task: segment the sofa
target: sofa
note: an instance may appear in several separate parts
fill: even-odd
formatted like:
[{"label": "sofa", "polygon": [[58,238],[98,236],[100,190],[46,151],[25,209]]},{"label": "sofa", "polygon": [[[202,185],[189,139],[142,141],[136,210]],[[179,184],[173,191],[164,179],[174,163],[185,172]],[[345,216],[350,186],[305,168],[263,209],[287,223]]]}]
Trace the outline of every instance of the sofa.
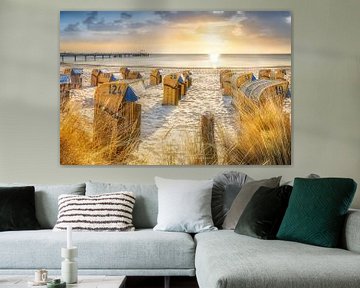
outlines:
[{"label": "sofa", "polygon": [[[42,267],[49,270],[50,275],[59,274],[61,262],[60,249],[66,246],[66,232],[56,232],[51,229],[56,224],[57,212],[57,197],[62,194],[93,195],[106,192],[129,191],[135,192],[136,200],[133,215],[133,223],[137,230],[130,232],[73,232],[73,242],[78,248],[78,260],[79,274],[91,274],[141,276],[169,276],[196,276],[200,288],[272,287],[360,287],[360,211],[354,210],[349,211],[344,226],[342,248],[325,248],[288,241],[272,240],[262,240],[238,234],[231,230],[222,230],[200,233],[193,235],[187,233],[152,231],[157,222],[157,187],[152,185],[89,182],[85,184],[67,185],[35,185],[35,194],[36,214],[42,229],[38,230],[0,232],[0,275],[19,274],[29,274]],[[0,184],[0,186],[13,186],[14,184]],[[169,281],[165,281],[165,286],[169,286]]]}]

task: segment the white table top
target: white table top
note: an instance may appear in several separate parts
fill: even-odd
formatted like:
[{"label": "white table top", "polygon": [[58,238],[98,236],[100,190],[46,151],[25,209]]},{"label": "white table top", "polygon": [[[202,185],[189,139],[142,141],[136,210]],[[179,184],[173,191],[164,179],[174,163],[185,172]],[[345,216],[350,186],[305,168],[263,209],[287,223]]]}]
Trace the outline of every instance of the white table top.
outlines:
[{"label": "white table top", "polygon": [[[67,284],[67,288],[121,288],[125,287],[126,276],[96,276],[80,275],[78,278],[78,284]],[[0,288],[19,288],[30,287],[43,288],[47,286],[34,286],[28,285],[28,281],[33,281],[33,277],[28,275],[24,276],[18,275],[4,276],[0,275]],[[59,277],[53,277],[50,275],[50,279],[54,279]]]}]

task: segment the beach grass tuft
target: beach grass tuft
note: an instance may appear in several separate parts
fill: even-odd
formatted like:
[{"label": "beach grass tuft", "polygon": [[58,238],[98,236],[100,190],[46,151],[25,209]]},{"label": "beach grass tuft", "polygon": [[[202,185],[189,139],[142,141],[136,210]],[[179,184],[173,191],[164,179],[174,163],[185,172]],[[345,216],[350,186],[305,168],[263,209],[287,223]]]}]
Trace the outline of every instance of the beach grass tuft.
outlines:
[{"label": "beach grass tuft", "polygon": [[234,98],[234,105],[237,107],[238,113],[236,120],[238,125],[239,131],[238,135],[230,135],[221,128],[218,134],[224,153],[223,158],[224,164],[233,165],[287,165],[291,164],[291,122],[290,115],[284,111],[278,100],[269,100],[261,102],[257,102],[247,98]]},{"label": "beach grass tuft", "polygon": [[67,102],[63,107],[60,119],[60,165],[90,165],[93,163],[99,163],[97,159],[101,161],[99,158],[102,153],[93,153],[92,136],[85,128],[87,124],[79,112],[80,108],[73,103]]},{"label": "beach grass tuft", "polygon": [[[130,137],[112,137],[110,142],[106,144],[100,139],[93,137],[93,132],[85,128],[90,126],[85,117],[81,113],[81,107],[70,101],[69,101],[62,110],[60,121],[60,161],[61,165],[100,165],[125,164],[132,153],[138,144],[138,138],[131,134],[135,131],[135,128],[130,130]],[[100,128],[108,131],[113,124],[105,121]],[[134,122],[134,127],[137,125]]]}]

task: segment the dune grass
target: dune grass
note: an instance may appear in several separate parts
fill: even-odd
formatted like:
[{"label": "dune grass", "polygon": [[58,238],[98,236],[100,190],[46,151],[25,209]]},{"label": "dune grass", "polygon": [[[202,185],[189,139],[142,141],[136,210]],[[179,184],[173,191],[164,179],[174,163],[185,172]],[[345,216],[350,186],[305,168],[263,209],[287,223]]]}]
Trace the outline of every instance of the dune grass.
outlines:
[{"label": "dune grass", "polygon": [[[124,136],[118,129],[119,133],[113,133],[114,123],[110,123],[105,120],[98,129],[98,133],[102,135],[111,134],[110,141],[104,141],[104,139],[99,137],[93,137],[92,129],[86,129],[92,126],[80,112],[81,107],[69,101],[61,110],[60,123],[60,163],[63,165],[99,165],[126,164],[127,160],[138,144],[138,138],[132,127],[126,127],[128,135]],[[134,127],[137,125],[134,122]]]},{"label": "dune grass", "polygon": [[[92,126],[80,112],[81,107],[68,103],[62,110],[60,122],[60,161],[62,165],[110,165],[115,164],[134,165],[212,165],[216,163],[209,163],[206,148],[203,142],[204,136],[201,132],[199,118],[199,129],[191,132],[187,131],[169,131],[169,135],[159,141],[162,153],[150,153],[140,159],[134,156],[139,143],[139,138],[132,127],[123,127],[126,131],[118,133],[113,133],[115,130],[119,132],[120,127],[114,127],[114,123],[105,121],[97,128],[101,136],[111,134],[111,141],[107,142],[101,137],[93,137]],[[229,132],[215,120],[215,145],[214,149],[217,153],[217,164],[222,165],[291,165],[291,123],[290,114],[284,111],[278,101],[267,101],[260,103],[255,102],[247,98],[235,97],[234,104],[237,109],[236,121],[238,128],[238,133]],[[176,137],[170,135],[174,132]]]},{"label": "dune grass", "polygon": [[84,118],[80,115],[78,107],[73,104],[70,105],[68,101],[67,103],[62,103],[60,119],[60,165],[87,165],[99,163],[95,160],[99,157],[98,153],[93,153],[92,144],[92,135],[83,128],[87,125]]},{"label": "dune grass", "polygon": [[291,164],[291,123],[290,114],[285,112],[282,104],[278,99],[259,102],[254,101],[245,97],[234,97],[234,104],[239,112],[236,120],[239,130],[238,135],[230,135],[221,128],[218,135],[224,152],[223,159],[223,164],[252,165],[287,165]]}]

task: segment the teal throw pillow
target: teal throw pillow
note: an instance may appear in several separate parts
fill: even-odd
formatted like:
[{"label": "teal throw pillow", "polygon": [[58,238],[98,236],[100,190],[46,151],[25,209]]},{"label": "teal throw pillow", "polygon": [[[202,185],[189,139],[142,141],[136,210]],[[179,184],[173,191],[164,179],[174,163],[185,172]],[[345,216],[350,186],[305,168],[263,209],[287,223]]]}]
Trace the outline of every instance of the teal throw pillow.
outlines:
[{"label": "teal throw pillow", "polygon": [[326,247],[338,247],[345,216],[349,208],[355,193],[357,184],[352,179],[344,178],[321,178],[315,179],[295,178],[294,185],[286,212],[278,232],[277,239],[283,240],[294,241],[308,244]]}]

